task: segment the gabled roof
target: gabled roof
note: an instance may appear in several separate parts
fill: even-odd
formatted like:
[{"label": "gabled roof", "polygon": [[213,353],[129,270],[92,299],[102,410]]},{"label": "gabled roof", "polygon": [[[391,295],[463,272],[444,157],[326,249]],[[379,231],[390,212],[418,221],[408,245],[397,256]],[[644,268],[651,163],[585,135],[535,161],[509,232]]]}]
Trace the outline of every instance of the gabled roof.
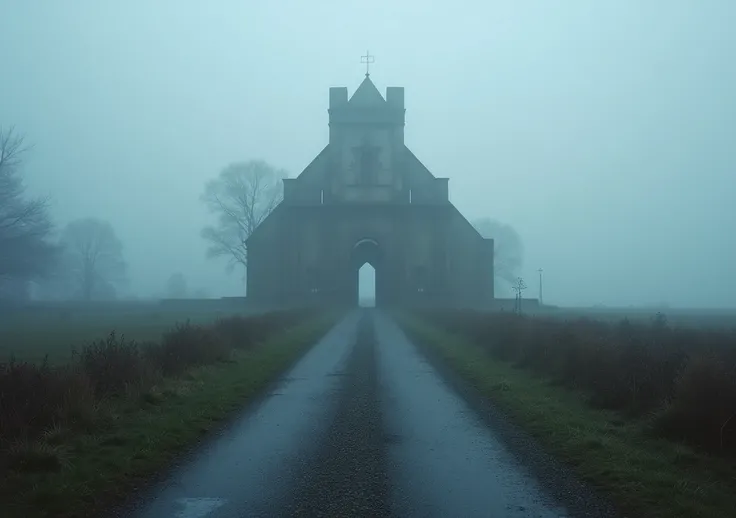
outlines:
[{"label": "gabled roof", "polygon": [[371,106],[379,104],[383,105],[387,102],[385,100],[367,74],[366,77],[352,96],[349,101],[349,104],[355,106]]},{"label": "gabled roof", "polygon": [[320,152],[296,178],[301,178],[310,176],[310,171],[315,171],[316,169],[319,173],[319,167],[321,162],[327,158],[327,152],[330,145],[326,145]]},{"label": "gabled roof", "polygon": [[429,171],[429,170],[407,146],[404,146],[403,152],[407,155],[408,159],[407,161],[408,171],[415,174],[425,177],[431,178],[435,178],[434,174]]}]

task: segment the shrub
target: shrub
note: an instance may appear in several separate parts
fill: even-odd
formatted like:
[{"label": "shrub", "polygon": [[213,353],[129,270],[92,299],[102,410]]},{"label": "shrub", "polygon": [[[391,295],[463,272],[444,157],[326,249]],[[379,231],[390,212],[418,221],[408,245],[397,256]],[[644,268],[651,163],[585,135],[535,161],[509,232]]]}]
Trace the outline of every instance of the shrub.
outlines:
[{"label": "shrub", "polygon": [[244,349],[250,349],[255,345],[253,323],[251,318],[234,317],[220,318],[215,324],[215,329],[220,338],[231,348]]},{"label": "shrub", "polygon": [[123,336],[117,337],[114,331],[104,340],[98,340],[84,347],[77,353],[80,364],[91,385],[95,395],[102,397],[110,396],[123,393],[131,385],[139,385],[153,378],[153,370],[146,363],[137,344],[133,342],[126,342]]},{"label": "shrub", "polygon": [[674,396],[656,421],[655,428],[660,434],[679,440],[695,443],[714,451],[728,450],[732,452],[736,451],[736,374],[736,361],[725,362],[718,354],[711,352],[697,354],[689,359],[686,366],[676,380]]},{"label": "shrub", "polygon": [[165,376],[178,375],[188,368],[193,366],[210,364],[227,359],[231,350],[228,344],[211,328],[191,324],[188,320],[185,324],[177,324],[173,330],[166,332],[163,336],[160,344],[149,347],[147,351],[147,357],[151,359],[154,364]]},{"label": "shrub", "polygon": [[39,365],[23,362],[17,362],[12,359],[7,363],[0,364],[0,443],[21,438],[33,438],[67,416],[70,408],[77,402],[83,403],[91,400],[92,394],[88,382],[75,367],[51,368],[46,361]]}]

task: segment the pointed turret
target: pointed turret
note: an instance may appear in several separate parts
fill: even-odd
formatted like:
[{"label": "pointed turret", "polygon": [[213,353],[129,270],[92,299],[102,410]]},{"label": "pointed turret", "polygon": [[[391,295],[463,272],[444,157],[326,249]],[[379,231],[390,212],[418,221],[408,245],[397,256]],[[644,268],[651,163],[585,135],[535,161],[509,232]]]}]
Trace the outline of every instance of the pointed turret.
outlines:
[{"label": "pointed turret", "polygon": [[349,100],[350,105],[363,107],[384,105],[386,101],[371,80],[367,73],[365,78]]}]

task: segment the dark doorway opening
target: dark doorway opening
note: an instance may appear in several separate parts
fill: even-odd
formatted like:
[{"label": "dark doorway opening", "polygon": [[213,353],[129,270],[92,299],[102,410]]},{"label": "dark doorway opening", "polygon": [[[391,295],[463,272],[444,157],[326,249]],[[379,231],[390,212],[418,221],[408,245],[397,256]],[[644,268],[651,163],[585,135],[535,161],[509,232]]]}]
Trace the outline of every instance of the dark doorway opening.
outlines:
[{"label": "dark doorway opening", "polygon": [[381,262],[382,254],[378,243],[372,239],[362,239],[354,245],[351,256],[351,260],[353,299],[353,304],[358,306],[369,307],[379,306],[381,302]]}]

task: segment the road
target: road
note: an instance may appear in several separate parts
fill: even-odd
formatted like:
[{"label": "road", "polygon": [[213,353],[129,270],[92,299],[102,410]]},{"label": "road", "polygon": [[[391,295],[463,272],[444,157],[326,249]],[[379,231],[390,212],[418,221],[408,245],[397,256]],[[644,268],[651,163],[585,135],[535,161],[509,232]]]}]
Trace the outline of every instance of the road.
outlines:
[{"label": "road", "polygon": [[296,516],[521,517],[543,518],[612,516],[612,511],[594,495],[548,458],[544,470],[535,466],[543,456],[531,442],[521,450],[506,445],[508,433],[495,430],[479,409],[460,396],[418,351],[389,317],[372,309],[350,313],[318,343],[261,400],[149,490],[116,514],[138,518],[223,518]]}]

